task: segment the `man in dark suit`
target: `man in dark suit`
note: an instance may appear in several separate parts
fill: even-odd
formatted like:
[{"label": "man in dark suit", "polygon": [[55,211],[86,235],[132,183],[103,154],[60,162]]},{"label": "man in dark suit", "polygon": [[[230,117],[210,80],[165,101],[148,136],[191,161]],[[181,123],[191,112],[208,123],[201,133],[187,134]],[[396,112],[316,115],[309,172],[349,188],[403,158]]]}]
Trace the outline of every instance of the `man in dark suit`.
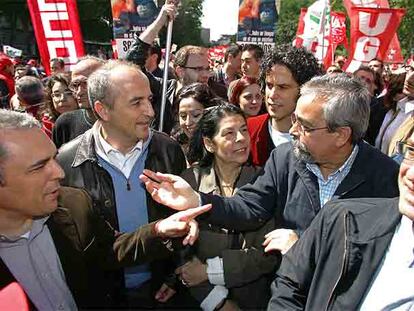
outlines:
[{"label": "man in dark suit", "polygon": [[228,198],[195,192],[179,178],[145,171],[141,177],[153,198],[175,209],[183,209],[198,206],[200,201],[214,203],[208,221],[230,229],[241,230],[252,230],[264,224],[269,218],[274,217],[278,228],[268,234],[264,243],[267,251],[278,250],[284,255],[297,240],[328,201],[334,198],[393,197],[399,195],[396,180],[398,169],[397,164],[362,140],[368,124],[370,95],[367,89],[358,79],[340,75],[316,77],[304,84],[292,120],[292,127],[290,132],[293,137],[293,143],[282,144],[273,150],[262,172],[255,182],[241,187],[235,196]]},{"label": "man in dark suit", "polygon": [[0,109],[0,288],[16,281],[20,283],[33,307],[40,310],[74,310],[78,308],[99,307],[117,307],[111,304],[112,284],[106,278],[106,272],[121,265],[125,266],[168,256],[172,248],[171,242],[167,237],[177,237],[189,233],[184,241],[190,243],[194,241],[197,229],[196,223],[191,220],[199,211],[184,215],[175,214],[166,219],[144,225],[130,233],[118,233],[102,219],[87,193],[81,189],[61,188],[59,182],[64,176],[64,172],[55,160],[56,152],[55,146],[41,130],[39,122],[30,115]]}]

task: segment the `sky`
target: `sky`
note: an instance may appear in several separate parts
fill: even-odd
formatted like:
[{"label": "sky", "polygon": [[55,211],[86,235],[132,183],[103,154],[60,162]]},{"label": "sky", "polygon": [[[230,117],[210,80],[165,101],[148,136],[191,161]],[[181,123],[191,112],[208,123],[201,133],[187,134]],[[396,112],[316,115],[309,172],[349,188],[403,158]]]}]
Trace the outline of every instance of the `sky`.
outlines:
[{"label": "sky", "polygon": [[202,27],[206,28],[210,28],[210,40],[216,40],[220,38],[221,34],[234,34],[237,32],[237,28],[238,8],[239,0],[203,0],[203,10]]}]

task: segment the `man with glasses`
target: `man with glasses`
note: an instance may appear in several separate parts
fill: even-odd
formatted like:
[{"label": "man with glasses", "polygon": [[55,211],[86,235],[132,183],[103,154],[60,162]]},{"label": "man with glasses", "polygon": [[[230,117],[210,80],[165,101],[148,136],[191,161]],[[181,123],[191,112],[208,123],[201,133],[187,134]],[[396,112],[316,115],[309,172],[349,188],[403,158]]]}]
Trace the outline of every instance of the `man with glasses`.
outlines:
[{"label": "man with glasses", "polygon": [[[209,63],[209,57],[206,48],[191,45],[187,45],[178,50],[175,56],[174,68],[177,79],[172,79],[168,80],[167,91],[167,101],[165,109],[163,128],[164,132],[169,133],[174,125],[173,106],[174,98],[177,93],[183,86],[198,82],[207,84],[217,96],[227,99],[227,90],[225,86],[211,79],[212,73]],[[138,36],[127,52],[126,59],[141,67],[150,81],[151,89],[153,96],[152,102],[156,117],[154,126],[158,127],[159,123],[162,95],[162,79],[155,77],[145,70],[145,62],[149,54],[148,52],[159,32],[167,22],[169,18],[174,19],[176,15],[176,5],[174,0],[169,0],[161,9],[159,14],[153,23],[147,27],[145,31]],[[168,64],[164,64],[164,68],[168,68]]]},{"label": "man with glasses", "polygon": [[265,251],[278,250],[284,255],[309,226],[316,215],[329,200],[336,199],[371,197],[394,197],[398,195],[396,179],[399,167],[389,158],[362,140],[368,124],[370,95],[367,89],[359,80],[341,75],[315,77],[301,87],[301,94],[296,107],[290,132],[293,137],[293,143],[282,144],[273,150],[262,172],[254,182],[239,189],[235,196],[228,198],[194,192],[188,184],[178,177],[145,171],[141,178],[154,199],[174,209],[185,209],[196,206],[203,202],[210,202],[214,205],[207,221],[228,228],[242,231],[254,229],[265,223],[270,217],[275,217],[277,229],[268,234],[264,243]]},{"label": "man with glasses", "polygon": [[85,56],[79,60],[72,70],[72,78],[69,87],[75,98],[80,109],[65,113],[58,117],[52,131],[52,138],[57,148],[77,137],[91,128],[96,120],[92,107],[89,103],[87,89],[87,80],[89,76],[106,62],[99,58],[92,56]]},{"label": "man with glasses", "polygon": [[284,257],[276,279],[272,287],[273,296],[267,308],[271,310],[414,310],[414,172],[414,134],[407,141],[398,143],[398,151],[403,159],[400,169],[398,181],[400,193],[400,198],[385,199],[369,198],[334,201],[327,204],[301,238]]},{"label": "man with glasses", "polygon": [[290,117],[295,109],[297,100],[299,96],[299,87],[313,77],[321,73],[320,68],[315,57],[304,49],[300,49],[287,45],[283,45],[275,48],[266,54],[262,62],[261,80],[265,94],[265,104],[267,113],[254,117],[248,119],[248,128],[251,139],[251,153],[253,165],[264,166],[273,148],[292,139],[288,131],[292,126]]}]

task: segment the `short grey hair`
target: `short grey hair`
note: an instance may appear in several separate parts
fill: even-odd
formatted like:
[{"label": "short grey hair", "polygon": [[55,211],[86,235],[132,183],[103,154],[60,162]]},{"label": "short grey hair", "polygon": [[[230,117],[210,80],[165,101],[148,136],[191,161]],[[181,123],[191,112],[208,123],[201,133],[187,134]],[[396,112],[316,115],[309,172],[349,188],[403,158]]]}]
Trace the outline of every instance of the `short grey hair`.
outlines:
[{"label": "short grey hair", "polygon": [[352,131],[352,143],[357,143],[363,138],[368,127],[370,110],[370,105],[371,97],[367,88],[360,80],[354,77],[350,77],[345,74],[339,74],[335,75],[327,75],[316,77],[312,79],[301,87],[301,96],[310,95],[315,95],[315,99],[320,99],[324,101],[323,110],[324,116],[328,129],[332,131],[339,127],[350,127]]},{"label": "short grey hair", "polygon": [[[35,119],[32,115],[25,113],[18,112],[4,109],[0,109],[0,130],[15,129],[22,129],[41,128],[41,125],[39,121]],[[0,138],[0,181],[4,180],[3,179],[1,165],[4,160],[8,155],[7,149]]]},{"label": "short grey hair", "polygon": [[112,82],[111,76],[111,72],[116,68],[123,67],[135,70],[141,72],[139,67],[131,63],[123,61],[115,60],[111,60],[90,75],[87,81],[88,93],[88,97],[90,105],[96,113],[95,104],[98,100],[103,104],[112,109],[116,96],[118,93]]}]

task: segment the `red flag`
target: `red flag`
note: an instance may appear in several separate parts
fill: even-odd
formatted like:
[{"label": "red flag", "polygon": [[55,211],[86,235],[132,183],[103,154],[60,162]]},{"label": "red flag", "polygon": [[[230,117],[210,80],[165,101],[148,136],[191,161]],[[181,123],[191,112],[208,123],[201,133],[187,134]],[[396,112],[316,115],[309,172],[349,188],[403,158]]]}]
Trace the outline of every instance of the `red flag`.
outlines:
[{"label": "red flag", "polygon": [[307,8],[301,8],[296,35],[296,37],[293,44],[296,47],[302,47],[303,43],[303,41],[302,34],[303,36],[305,26],[304,19],[305,16],[307,11]]},{"label": "red flag", "polygon": [[371,60],[375,58],[382,60],[385,58],[388,47],[400,24],[401,20],[405,13],[405,9],[366,8],[354,7],[351,10],[350,20],[351,18],[351,30],[350,34],[351,42],[351,53],[347,67],[347,72],[352,72],[359,68],[362,64],[366,65]]},{"label": "red flag", "polygon": [[76,1],[66,0],[27,0],[33,26],[37,42],[38,47],[43,65],[47,74],[50,74],[50,68],[49,59],[56,57],[62,57],[65,61],[65,69],[70,70],[73,65],[77,62],[78,58],[84,55],[84,50],[77,8]]},{"label": "red flag", "polygon": [[397,34],[395,34],[388,48],[388,50],[384,59],[385,62],[390,63],[404,63],[404,58],[401,51],[400,42],[399,42]]},{"label": "red flag", "polygon": [[344,5],[349,16],[351,16],[352,12],[351,11],[352,7],[361,7],[380,8],[389,8],[389,5],[388,0],[343,0]]},{"label": "red flag", "polygon": [[[388,0],[344,0],[344,5],[347,11],[349,16],[351,15],[351,8],[355,6],[360,7],[384,8],[389,8],[389,4]],[[404,62],[399,41],[397,33],[395,34],[388,48],[387,54],[383,61],[389,63],[402,63]]]}]

